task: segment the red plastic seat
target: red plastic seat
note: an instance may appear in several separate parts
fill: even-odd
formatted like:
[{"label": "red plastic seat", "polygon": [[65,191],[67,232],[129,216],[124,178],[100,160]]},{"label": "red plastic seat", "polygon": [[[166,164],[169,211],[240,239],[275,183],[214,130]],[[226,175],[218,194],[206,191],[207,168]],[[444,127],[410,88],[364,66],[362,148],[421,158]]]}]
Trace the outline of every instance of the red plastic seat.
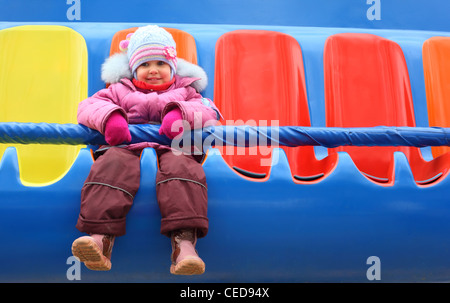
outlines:
[{"label": "red plastic seat", "polygon": [[[227,125],[243,124],[255,126],[286,126],[291,125],[310,126],[310,122],[305,83],[302,54],[300,46],[292,36],[277,32],[262,30],[237,30],[226,33],[219,38],[216,45],[215,83],[214,102],[221,112],[226,121],[221,121]],[[254,179],[265,180],[269,177],[272,153],[273,147],[245,148],[241,147],[235,148],[220,148],[224,159],[227,163],[242,175]],[[316,180],[328,174],[336,165],[337,157],[328,157],[321,161],[317,161],[312,145],[294,148],[282,147],[287,156],[293,177],[295,182],[311,181]]]},{"label": "red plastic seat", "polygon": [[[450,127],[450,68],[450,37],[432,37],[425,41],[423,45],[423,59],[424,75],[428,110],[429,126]],[[450,146],[439,146],[437,147],[432,147],[432,153],[435,158],[450,151]]]},{"label": "red plastic seat", "polygon": [[[371,34],[345,33],[330,36],[325,43],[324,58],[326,113],[326,123],[328,127],[370,127],[383,125],[388,126],[404,126],[415,127],[414,111],[408,72],[403,53],[399,45],[393,41]],[[394,152],[399,151],[405,154],[409,162],[416,183],[420,185],[430,184],[447,174],[450,162],[449,157],[435,159],[429,162],[423,159],[419,149],[414,147],[357,147],[345,146],[328,150],[330,154],[342,150],[349,154],[360,171],[372,181],[383,184],[392,185],[394,181]]]}]

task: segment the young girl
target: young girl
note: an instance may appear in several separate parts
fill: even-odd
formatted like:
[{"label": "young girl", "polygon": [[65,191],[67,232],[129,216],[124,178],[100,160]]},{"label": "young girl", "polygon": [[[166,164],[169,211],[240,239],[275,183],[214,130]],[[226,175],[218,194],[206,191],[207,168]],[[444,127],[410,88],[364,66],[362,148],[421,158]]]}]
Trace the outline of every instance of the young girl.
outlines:
[{"label": "young girl", "polygon": [[[91,270],[109,270],[111,266],[111,254],[115,237],[124,235],[127,215],[139,186],[140,176],[140,152],[147,147],[155,148],[158,157],[159,167],[156,178],[156,191],[158,203],[162,216],[160,233],[171,238],[172,249],[170,273],[182,275],[201,274],[205,271],[205,264],[197,254],[195,247],[197,239],[206,236],[208,229],[207,206],[207,187],[205,175],[199,158],[193,155],[173,153],[170,147],[150,142],[131,144],[124,144],[132,140],[127,124],[161,123],[159,133],[172,139],[184,130],[177,127],[172,128],[172,124],[180,125],[179,120],[183,120],[190,124],[191,129],[201,121],[201,125],[212,125],[211,120],[217,121],[220,114],[211,101],[204,98],[198,93],[206,87],[206,73],[199,67],[176,58],[176,46],[171,34],[154,24],[139,29],[120,44],[124,52],[109,58],[102,67],[102,79],[108,83],[112,83],[107,89],[103,89],[80,103],[78,110],[78,122],[102,133],[109,145],[100,147],[95,154],[96,159],[82,189],[80,212],[76,228],[90,235],[78,238],[73,243],[71,252]],[[177,62],[180,69],[177,73]]]}]

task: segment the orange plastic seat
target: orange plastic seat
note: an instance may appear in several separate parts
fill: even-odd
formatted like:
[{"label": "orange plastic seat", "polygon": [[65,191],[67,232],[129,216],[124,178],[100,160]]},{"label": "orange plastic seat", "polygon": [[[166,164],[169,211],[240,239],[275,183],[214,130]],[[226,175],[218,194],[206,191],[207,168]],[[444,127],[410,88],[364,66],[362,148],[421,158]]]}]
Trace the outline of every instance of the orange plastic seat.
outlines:
[{"label": "orange plastic seat", "polygon": [[[450,127],[450,54],[450,37],[432,37],[425,41],[423,45],[423,62],[425,83],[429,122],[429,126]],[[437,147],[432,147],[432,153],[435,158],[450,151],[450,146],[439,146]]]},{"label": "orange plastic seat", "polygon": [[[226,120],[221,122],[227,125],[276,126],[286,126],[291,125],[310,126],[310,122],[305,83],[302,54],[300,46],[292,36],[277,32],[262,30],[237,30],[226,33],[219,38],[216,45],[215,84],[214,101]],[[272,153],[273,147],[236,147],[219,147],[225,161],[245,178],[265,180],[269,177]],[[294,180],[298,182],[315,180],[328,174],[334,167],[338,157],[328,157],[321,161],[317,161],[312,145],[294,148],[282,147],[286,153]]]},{"label": "orange plastic seat", "polygon": [[[326,126],[331,127],[371,127],[383,125],[388,126],[404,126],[415,127],[414,111],[408,72],[403,53],[399,45],[393,41],[371,34],[345,33],[329,36],[325,44],[324,58],[326,113]],[[371,180],[381,184],[392,185],[394,181],[394,152],[399,151],[405,154],[409,162],[416,183],[420,185],[430,184],[447,174],[450,162],[449,157],[442,157],[429,162],[423,159],[419,149],[414,147],[360,147],[344,146],[328,150],[330,154],[342,150],[349,154],[360,171]]]},{"label": "orange plastic seat", "polygon": [[[197,64],[197,52],[195,40],[192,35],[182,30],[177,29],[173,28],[163,28],[166,30],[172,35],[176,43],[177,53],[177,57],[184,59],[189,62]],[[130,33],[134,33],[139,27],[133,27],[127,29],[121,30],[115,33],[112,39],[110,50],[110,55],[120,52],[119,45],[120,41],[125,40],[127,35]]]}]

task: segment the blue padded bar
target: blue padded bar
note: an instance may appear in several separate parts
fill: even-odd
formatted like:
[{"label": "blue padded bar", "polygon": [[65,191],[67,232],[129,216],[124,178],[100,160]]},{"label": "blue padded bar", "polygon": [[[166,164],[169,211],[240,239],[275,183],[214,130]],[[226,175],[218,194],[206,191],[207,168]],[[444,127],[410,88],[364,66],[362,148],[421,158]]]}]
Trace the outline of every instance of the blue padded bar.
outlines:
[{"label": "blue padded bar", "polygon": [[[383,126],[368,128],[301,127],[297,126],[271,127],[254,127],[253,126],[224,126],[208,127],[201,130],[195,130],[185,135],[180,142],[190,138],[193,143],[200,140],[210,145],[232,145],[249,147],[258,145],[277,146],[288,146],[292,147],[306,145],[332,147],[345,145],[358,146],[413,146],[417,147],[450,145],[450,128],[432,127],[391,127]],[[0,124],[0,143],[13,143],[28,144],[32,143],[51,144],[90,144],[94,145],[105,144],[104,137],[99,132],[84,126],[76,124],[30,123],[5,122]],[[158,134],[159,125],[130,125],[129,128],[132,135],[132,143],[145,142],[153,142],[170,145],[170,140],[164,136]]]}]

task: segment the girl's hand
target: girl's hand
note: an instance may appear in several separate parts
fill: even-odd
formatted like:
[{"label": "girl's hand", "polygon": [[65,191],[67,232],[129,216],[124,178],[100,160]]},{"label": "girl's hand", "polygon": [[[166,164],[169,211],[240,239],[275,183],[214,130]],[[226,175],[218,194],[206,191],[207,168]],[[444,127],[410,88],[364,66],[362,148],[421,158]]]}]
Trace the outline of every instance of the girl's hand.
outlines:
[{"label": "girl's hand", "polygon": [[106,123],[105,128],[105,139],[108,144],[112,146],[117,145],[124,142],[131,142],[131,136],[130,132],[128,128],[128,124],[126,120],[120,113],[116,111],[111,114]]},{"label": "girl's hand", "polygon": [[[175,108],[167,113],[164,117],[161,124],[159,131],[159,135],[165,134],[168,138],[172,139],[178,135],[179,134],[183,132],[183,129],[181,121],[182,120],[182,114],[180,109],[179,108]],[[174,130],[172,130],[173,123],[179,120],[180,120],[178,123],[174,125]]]}]

